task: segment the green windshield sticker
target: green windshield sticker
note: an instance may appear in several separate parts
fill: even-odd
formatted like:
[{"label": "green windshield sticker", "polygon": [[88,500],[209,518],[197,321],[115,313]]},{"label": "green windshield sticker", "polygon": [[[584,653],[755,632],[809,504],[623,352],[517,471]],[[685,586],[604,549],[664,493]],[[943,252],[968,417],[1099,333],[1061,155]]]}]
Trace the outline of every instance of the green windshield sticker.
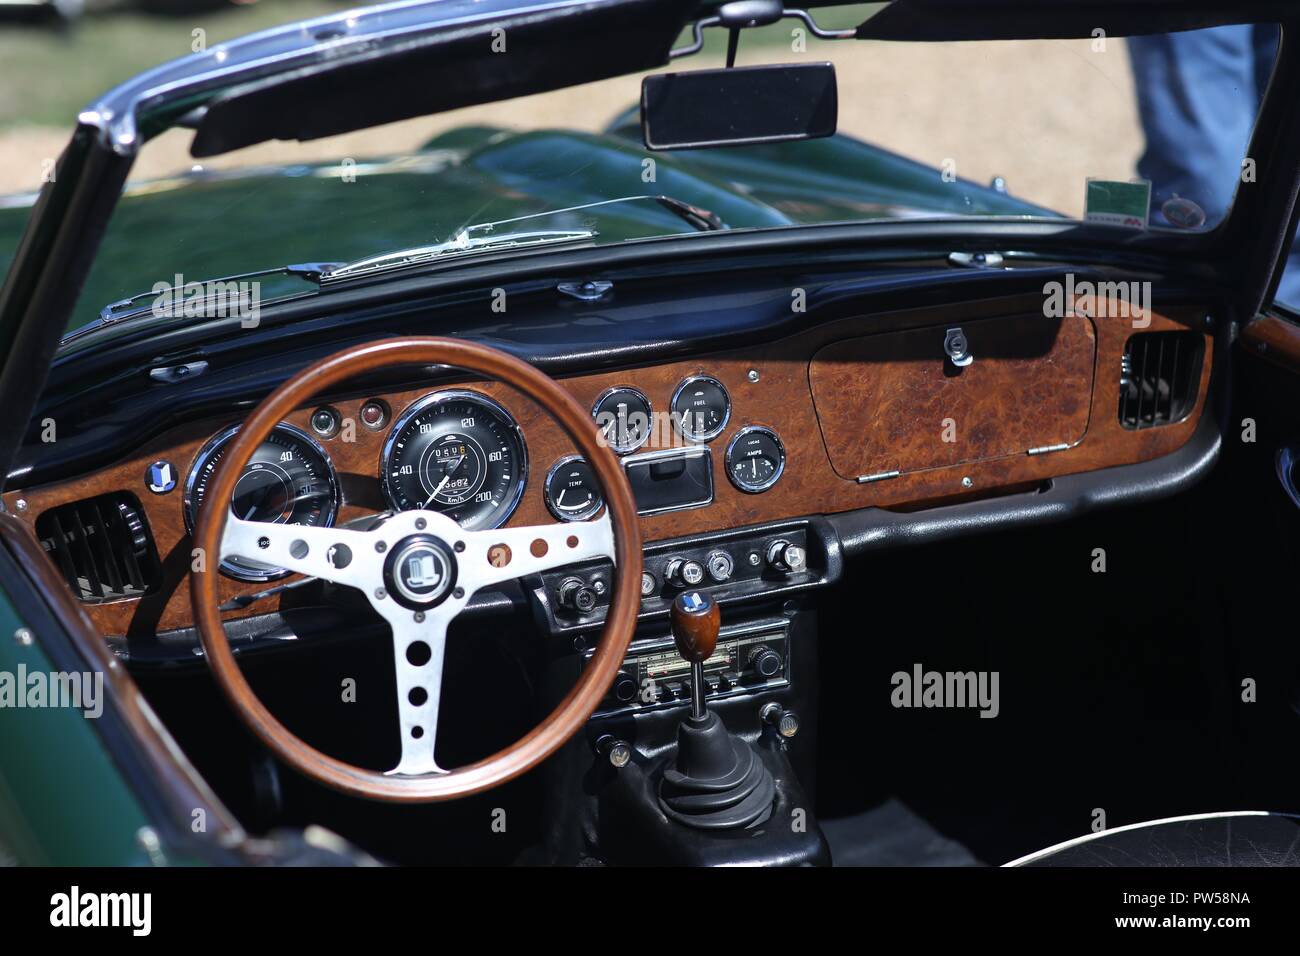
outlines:
[{"label": "green windshield sticker", "polygon": [[1147,228],[1151,188],[1150,181],[1143,180],[1128,182],[1088,179],[1086,184],[1085,221],[1125,226],[1138,229]]}]

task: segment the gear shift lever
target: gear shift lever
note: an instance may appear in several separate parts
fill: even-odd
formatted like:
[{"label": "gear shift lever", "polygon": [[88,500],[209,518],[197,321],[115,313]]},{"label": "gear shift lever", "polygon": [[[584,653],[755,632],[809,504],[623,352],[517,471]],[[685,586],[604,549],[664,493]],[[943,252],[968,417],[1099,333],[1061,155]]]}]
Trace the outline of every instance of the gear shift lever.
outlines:
[{"label": "gear shift lever", "polygon": [[699,720],[706,716],[703,664],[715,651],[720,628],[720,613],[716,603],[700,592],[691,591],[681,594],[671,605],[671,627],[678,655],[691,663],[691,718]]},{"label": "gear shift lever", "polygon": [[743,828],[760,825],[771,813],[776,785],[766,766],[748,743],[729,732],[717,714],[706,708],[703,663],[714,653],[720,629],[720,613],[716,604],[704,592],[690,591],[680,594],[671,606],[671,625],[678,654],[691,664],[691,711],[679,725],[677,752],[665,767],[659,785],[659,806],[669,818],[688,826],[713,830]]}]

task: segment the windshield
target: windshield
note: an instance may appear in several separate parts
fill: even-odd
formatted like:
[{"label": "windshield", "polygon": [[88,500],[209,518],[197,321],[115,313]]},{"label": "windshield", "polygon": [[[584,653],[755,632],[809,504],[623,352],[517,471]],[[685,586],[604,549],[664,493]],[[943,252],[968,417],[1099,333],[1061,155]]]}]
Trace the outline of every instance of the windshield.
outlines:
[{"label": "windshield", "polygon": [[[634,196],[663,197],[706,212],[731,230],[838,222],[982,217],[1091,219],[1141,229],[1211,230],[1225,215],[1239,180],[1254,176],[1244,151],[1278,34],[1272,27],[1238,28],[1126,40],[1099,35],[1080,40],[935,43],[818,40],[798,20],[785,20],[743,33],[736,65],[831,60],[839,77],[838,133],[828,138],[772,145],[652,152],[642,144],[639,119],[640,74],[474,107],[306,143],[271,142],[198,163],[187,157],[191,131],[173,129],[145,146],[109,228],[69,329],[94,321],[108,305],[158,288],[304,263],[343,264],[453,241],[467,227],[575,207],[592,207],[530,228],[582,230],[598,245],[709,231],[670,203],[607,201]],[[1251,30],[1253,85],[1211,67],[1237,29]],[[0,200],[0,261],[11,256],[32,198]],[[669,71],[723,66],[725,32],[706,29],[703,53],[672,61]],[[261,300],[315,289],[298,275],[274,274],[259,279]],[[816,20],[827,29],[857,24],[872,10],[857,6],[816,10]],[[1248,110],[1218,112],[1216,104],[1229,94],[1251,100]],[[1180,37],[1199,41],[1197,60],[1179,60]],[[149,30],[191,31],[189,25],[150,22]],[[1208,119],[1220,115],[1241,116],[1229,125]],[[0,185],[34,189],[20,177]],[[224,33],[247,32],[222,21]]]}]

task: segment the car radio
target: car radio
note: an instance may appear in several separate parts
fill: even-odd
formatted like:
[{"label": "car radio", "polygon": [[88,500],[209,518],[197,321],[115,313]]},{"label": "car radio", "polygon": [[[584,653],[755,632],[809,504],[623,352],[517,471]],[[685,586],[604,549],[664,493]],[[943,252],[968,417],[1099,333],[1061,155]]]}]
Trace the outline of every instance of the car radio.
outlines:
[{"label": "car radio", "polygon": [[[788,685],[790,680],[788,620],[781,618],[722,627],[714,654],[703,664],[707,698],[712,699],[739,695]],[[690,665],[678,655],[670,637],[633,646],[594,717],[685,704],[690,698]]]}]

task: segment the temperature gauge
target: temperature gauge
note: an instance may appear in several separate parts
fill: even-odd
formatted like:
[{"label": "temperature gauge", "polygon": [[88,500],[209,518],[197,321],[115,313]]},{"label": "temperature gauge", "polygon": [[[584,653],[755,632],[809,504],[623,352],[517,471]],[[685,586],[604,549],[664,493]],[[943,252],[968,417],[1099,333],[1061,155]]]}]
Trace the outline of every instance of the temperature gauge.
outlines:
[{"label": "temperature gauge", "polygon": [[782,474],[786,460],[783,445],[774,431],[761,426],[747,426],[739,430],[728,446],[725,462],[726,472],[733,485],[746,493],[759,493],[773,486]]},{"label": "temperature gauge", "polygon": [[544,490],[545,499],[549,509],[558,519],[566,521],[578,521],[593,517],[604,504],[603,497],[591,466],[586,460],[578,456],[569,456],[559,460],[548,473]]}]

